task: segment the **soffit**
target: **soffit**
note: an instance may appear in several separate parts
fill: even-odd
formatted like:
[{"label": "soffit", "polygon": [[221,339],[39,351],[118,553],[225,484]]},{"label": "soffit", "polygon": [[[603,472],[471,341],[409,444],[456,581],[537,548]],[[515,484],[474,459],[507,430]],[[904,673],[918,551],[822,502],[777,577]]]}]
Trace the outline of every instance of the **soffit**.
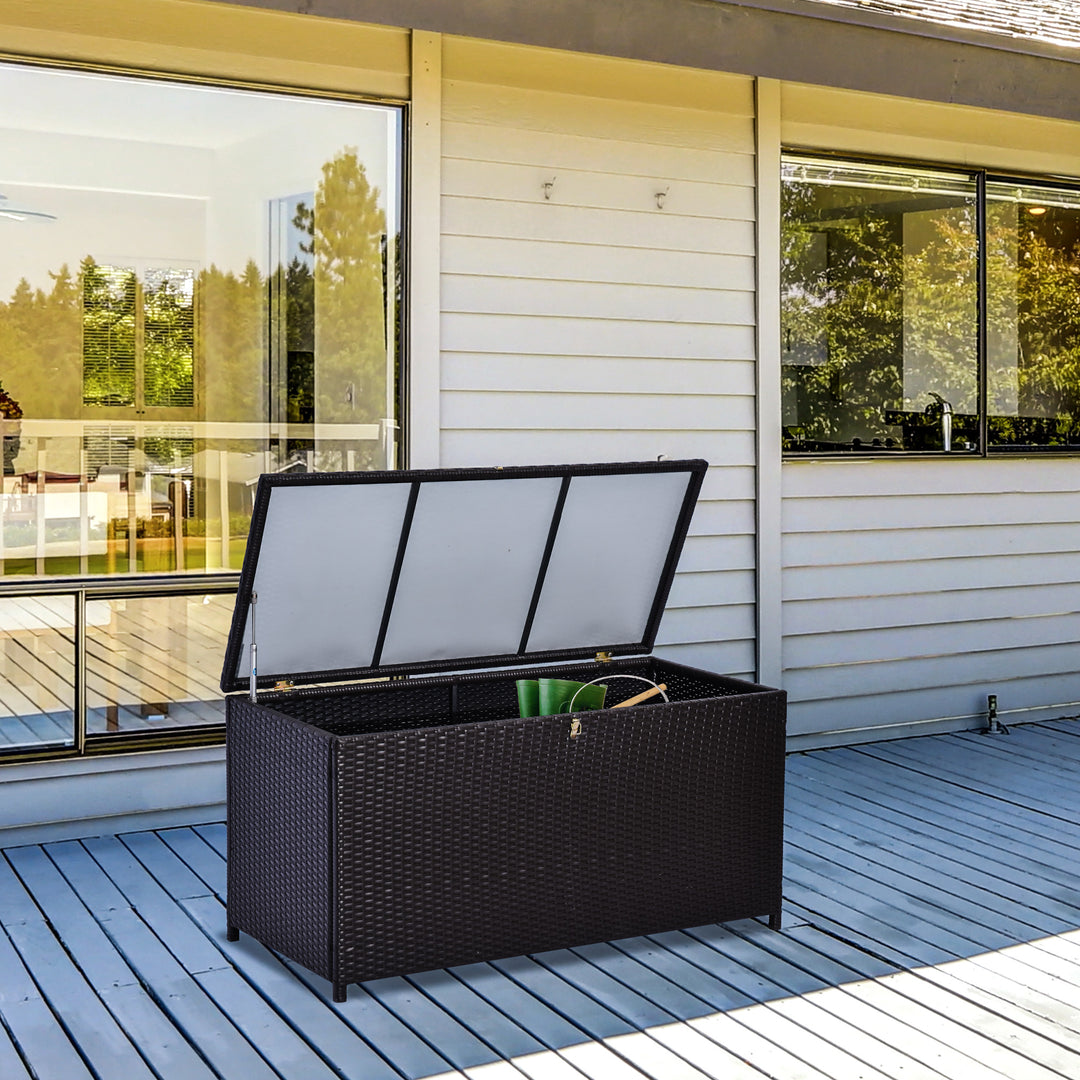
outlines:
[{"label": "soffit", "polygon": [[1035,39],[932,23],[922,19],[819,0],[606,0],[585,5],[578,0],[461,0],[236,0],[211,0],[212,6],[259,7],[372,24],[410,28],[484,40],[532,45],[572,52],[650,61],[696,69],[777,79],[1080,121],[1080,96],[1075,93],[1080,50]]}]

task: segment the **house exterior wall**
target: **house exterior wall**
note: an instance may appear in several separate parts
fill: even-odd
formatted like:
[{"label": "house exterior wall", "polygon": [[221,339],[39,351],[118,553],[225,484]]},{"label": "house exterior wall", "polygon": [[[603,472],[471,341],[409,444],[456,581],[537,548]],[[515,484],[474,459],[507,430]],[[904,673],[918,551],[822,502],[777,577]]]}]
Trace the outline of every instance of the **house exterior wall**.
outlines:
[{"label": "house exterior wall", "polygon": [[701,456],[712,463],[662,627],[658,652],[686,662],[746,676],[754,672],[754,408],[755,378],[753,85],[750,79],[448,38],[443,53],[442,147],[440,460],[444,466]]},{"label": "house exterior wall", "polygon": [[[0,0],[0,57],[155,72],[199,79],[277,86],[394,101],[408,101],[411,90],[410,31],[173,0],[105,0],[88,5],[78,0],[54,0],[47,4]],[[97,757],[0,765],[0,846],[223,819],[225,811],[224,748],[214,746]]]},{"label": "house exterior wall", "polygon": [[[798,746],[976,726],[986,714],[987,694],[995,694],[1005,722],[1074,711],[1080,695],[1076,648],[1080,630],[1080,458],[1043,456],[1016,459],[815,461],[790,459],[783,464],[782,620],[783,684],[789,693],[789,732]],[[780,132],[784,145],[1080,177],[1080,131],[1077,124],[785,83],[780,93]]]}]

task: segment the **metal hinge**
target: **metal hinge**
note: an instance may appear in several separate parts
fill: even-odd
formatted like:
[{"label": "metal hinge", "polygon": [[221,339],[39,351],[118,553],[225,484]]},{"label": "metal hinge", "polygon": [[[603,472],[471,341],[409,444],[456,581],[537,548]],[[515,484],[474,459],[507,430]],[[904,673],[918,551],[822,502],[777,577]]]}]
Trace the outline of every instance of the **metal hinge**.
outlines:
[{"label": "metal hinge", "polygon": [[294,684],[288,680],[279,680],[275,683],[274,690],[280,692],[286,692],[295,689]]},{"label": "metal hinge", "polygon": [[610,663],[612,660],[612,654],[607,651],[598,651],[595,655],[595,661],[603,663]]}]

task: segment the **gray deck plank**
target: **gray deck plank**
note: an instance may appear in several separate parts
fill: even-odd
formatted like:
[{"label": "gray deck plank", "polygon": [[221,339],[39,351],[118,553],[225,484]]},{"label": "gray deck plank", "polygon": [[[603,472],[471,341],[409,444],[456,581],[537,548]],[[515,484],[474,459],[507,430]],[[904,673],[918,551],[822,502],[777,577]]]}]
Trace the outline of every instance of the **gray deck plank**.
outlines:
[{"label": "gray deck plank", "polygon": [[[155,834],[126,834],[122,839],[214,945],[265,999],[272,1002],[284,1021],[309,1042],[319,1055],[343,1075],[362,1077],[366,1080],[389,1080],[400,1075],[322,1001],[296,980],[272,952],[248,936],[237,942],[228,942],[225,937],[226,915],[222,902],[162,838]],[[190,830],[168,830],[167,834],[181,850],[199,847],[220,864],[220,857]],[[179,844],[182,833],[193,839],[194,845]]]},{"label": "gray deck plank", "polygon": [[[497,1054],[453,1015],[442,1008],[418,988],[414,979],[394,978],[374,980],[363,984],[363,989],[407,1026],[423,1036],[436,1052],[456,1069],[463,1071],[498,1060]],[[530,1041],[534,1049],[539,1049],[539,1044]]]},{"label": "gray deck plank", "polygon": [[203,831],[198,828],[179,828],[160,831],[157,835],[208,888],[213,894],[224,900],[226,896],[226,865],[224,853],[211,845],[203,838]]},{"label": "gray deck plank", "polygon": [[[612,1052],[598,1043],[591,1043],[601,1051],[592,1055],[590,1061],[571,1065],[575,1048],[590,1043],[589,1035],[581,1028],[554,1010],[490,964],[478,963],[451,969],[451,973],[477,995],[513,1019],[562,1061],[578,1076],[595,1075],[582,1069],[582,1065],[589,1067],[598,1066],[603,1070],[605,1064],[618,1070],[623,1067],[622,1061]],[[602,1080],[605,1071],[594,1074]]]},{"label": "gray deck plank", "polygon": [[352,986],[346,1004],[333,1004],[328,983],[246,937],[225,941],[226,829],[216,824],[10,850],[0,861],[0,1075],[112,1078],[101,1065],[116,1050],[133,1064],[122,1075],[181,1080],[336,1077],[340,1080],[642,1080],[1071,1080],[1080,1075],[1080,825],[1080,723],[1066,722],[1018,727],[1002,739],[964,734],[793,755],[788,761],[785,929],[777,934],[756,920],[683,930]]},{"label": "gray deck plank", "polygon": [[32,1080],[30,1075],[22,1058],[4,1026],[0,1023],[0,1076],[7,1080]]},{"label": "gray deck plank", "polygon": [[[986,860],[980,868],[945,858],[926,846],[905,841],[885,831],[871,819],[863,821],[857,837],[841,829],[836,814],[815,816],[812,803],[805,801],[799,825],[788,825],[788,843],[801,850],[813,851],[820,846],[830,849],[830,857],[844,866],[860,870],[885,885],[933,897],[935,903],[966,920],[977,918],[972,909],[994,910],[994,929],[1014,940],[1034,933],[1051,934],[1073,929],[1079,910],[1063,904],[1056,913],[1048,913],[1046,897],[1021,885],[1013,889],[1008,880],[991,872],[993,864]],[[850,819],[856,819],[859,812],[849,809]]]},{"label": "gray deck plank", "polygon": [[401,1074],[386,1061],[351,1027],[321,999],[295,978],[271,951],[247,936],[236,942],[225,941],[225,910],[217,897],[196,897],[180,901],[182,907],[218,946],[238,971],[275,1009],[286,1023],[310,1044],[316,1052],[344,1077],[360,1080],[396,1080]]},{"label": "gray deck plank", "polygon": [[[610,945],[598,945],[539,954],[534,958],[550,971],[626,1018],[640,1030],[673,1029],[673,1022],[686,1021],[686,1029],[676,1051],[671,1050],[670,1039],[664,1046],[674,1057],[665,1057],[639,1039],[613,1037],[606,1040],[609,1045],[632,1058],[633,1063],[663,1080],[675,1074],[691,1076],[698,1071],[683,1055],[701,1049],[694,1045],[693,1037],[695,1033],[726,1049],[711,1033],[696,1026],[695,1021],[706,1021],[718,1015],[703,1003],[651,969]],[[753,1033],[744,1026],[744,1037]],[[807,1065],[806,1076],[815,1075]]]},{"label": "gray deck plank", "polygon": [[350,986],[346,1003],[333,1003],[331,983],[293,962],[285,960],[285,965],[294,975],[376,1048],[408,1080],[418,1080],[435,1075],[459,1076],[463,1074],[449,1063],[426,1038],[426,1033],[417,1033],[367,991],[366,986]]},{"label": "gray deck plank", "polygon": [[103,929],[150,993],[184,1036],[199,1048],[202,1055],[217,1072],[224,1076],[242,1074],[246,1080],[279,1080],[264,1058],[238,1030],[227,1015],[174,957],[151,929],[127,903],[123,895],[84,848],[75,841],[48,845],[46,849],[64,876],[88,903]]},{"label": "gray deck plank", "polygon": [[191,976],[230,967],[220,951],[186,918],[178,919],[175,903],[119,838],[110,836],[87,839],[83,845],[122,894],[127,902],[153,930],[156,935]]},{"label": "gray deck plank", "polygon": [[223,821],[195,826],[194,829],[201,837],[224,857],[227,857],[227,826]]},{"label": "gray deck plank", "polygon": [[[848,871],[819,851],[805,852],[789,844],[785,852],[785,875],[790,888],[803,887],[808,891],[794,893],[809,907],[811,903],[810,890],[835,902],[838,915],[846,908],[851,918],[866,926],[868,916],[881,924],[881,940],[902,943],[909,953],[919,957],[932,956],[934,962],[971,954],[985,947],[1001,947],[1011,942],[1007,935],[995,934],[982,926],[968,926],[959,918],[951,917],[927,899],[896,894],[864,875]],[[996,944],[985,946],[978,939],[991,938]]]},{"label": "gray deck plank", "polygon": [[[945,754],[931,758],[921,750],[914,751],[889,743],[862,748],[858,752],[911,769],[933,780],[943,781],[970,790],[975,790],[991,795],[1005,804],[1021,806],[1063,821],[1069,820],[1062,811],[1061,801],[1046,796],[1047,788],[1042,781],[1027,781],[1018,777],[1016,768],[1010,769],[1004,764],[994,769],[984,765],[976,771],[969,758],[962,762]],[[1068,788],[1055,785],[1054,790],[1067,794]]]},{"label": "gray deck plank", "polygon": [[1054,979],[1033,977],[1033,969],[1021,963],[1003,967],[983,961],[987,958],[976,958],[969,961],[957,961],[939,968],[929,968],[919,973],[922,977],[999,1015],[1005,1020],[1069,1050],[1074,1055],[1080,1053],[1080,1012],[1077,1008],[1075,993],[1064,989]]},{"label": "gray deck plank", "polygon": [[[271,977],[276,985],[288,987],[290,1001],[296,991],[317,1001],[365,1045],[376,1048],[401,1075],[416,1078],[453,1070],[450,1063],[362,988],[350,987],[348,1002],[341,1004],[333,1003],[329,982],[290,963],[284,962],[244,934],[238,943],[226,942],[222,935],[225,925],[223,898],[213,899],[208,896],[182,901],[183,905],[224,953],[261,988]],[[193,861],[185,864],[192,872],[198,867],[200,880],[217,879],[224,883],[225,859],[191,830],[170,828],[158,837],[174,855],[191,857]],[[323,1050],[330,1061],[343,1040],[348,1044],[348,1037],[331,1024],[330,1029],[317,1012],[308,1029],[316,1040],[330,1040]],[[380,1063],[367,1057],[367,1051],[358,1048],[353,1068],[369,1063],[373,1080],[379,1075]],[[186,880],[174,873],[172,879],[178,882]],[[211,835],[223,834],[223,830],[211,830]],[[362,1079],[367,1080],[368,1073],[360,1072]]]},{"label": "gray deck plank", "polygon": [[[791,1021],[787,1017],[751,1007],[732,1014],[733,1019],[780,1047],[794,1053],[809,1066],[819,1068],[835,1080],[878,1077],[882,1074],[855,1059],[839,1046],[820,1039],[811,1030]],[[656,975],[656,973],[610,945],[598,945],[572,950],[608,975],[661,1005],[674,1016],[688,1021],[714,1015],[711,1009],[703,1009],[700,1000],[690,1005],[680,988]],[[822,984],[814,979],[814,989],[822,989]]]},{"label": "gray deck plank", "polygon": [[[209,897],[208,887],[153,834],[137,834],[123,838],[106,838],[87,842],[86,846],[138,910],[156,930],[164,918],[171,915],[167,938],[161,935],[181,964],[282,1076],[305,1080],[334,1075],[319,1051],[301,1037],[240,974],[223,949],[225,921],[223,911],[219,916],[219,937],[210,937],[191,918],[178,918],[176,902]],[[154,875],[172,884],[178,893],[171,897]]]},{"label": "gray deck plank", "polygon": [[447,971],[430,971],[411,976],[408,981],[455,1019],[475,1037],[501,1057],[507,1058],[540,1052],[546,1048],[542,1043]]},{"label": "gray deck plank", "polygon": [[986,1008],[970,994],[953,992],[940,986],[935,981],[907,972],[884,977],[879,987],[897,987],[913,1004],[936,1013],[954,1028],[954,1045],[968,1053],[972,1058],[998,1070],[1012,1080],[1055,1080],[1058,1076],[1075,1075],[1080,1056],[1038,1035],[1028,1027],[1023,1029],[1008,1021],[997,1011]]},{"label": "gray deck plank", "polygon": [[[602,1080],[632,1068],[653,1077],[660,1068],[658,1080],[666,1080],[665,1069],[679,1068],[681,1063],[670,1056],[672,1052],[655,1036],[645,1035],[641,1028],[625,1018],[627,1013],[647,1011],[658,1026],[667,1026],[674,1019],[631,991],[598,996],[563,978],[535,958],[520,957],[495,962],[492,966],[549,1006],[582,1027],[595,1042],[604,1044],[602,1048],[587,1049],[588,1044],[577,1044],[564,1048],[563,1054],[581,1070]],[[590,984],[594,992],[600,984],[608,990],[614,989],[596,973]],[[609,1059],[612,1052],[618,1056]]]},{"label": "gray deck plank", "polygon": [[[123,963],[89,913],[39,847],[23,847],[7,853],[22,881],[16,885],[9,869],[0,862],[0,912],[8,913],[8,921],[17,921],[8,933],[36,974],[41,989],[90,1060],[124,1069],[126,1077],[148,1075],[141,1064],[142,1057],[160,1074],[176,1080],[201,1080],[212,1076],[188,1044],[177,1039],[174,1027],[164,1022],[159,1010],[143,991],[130,968]],[[90,999],[80,979],[86,979],[98,998]],[[55,970],[54,978],[43,983],[41,971]],[[81,978],[66,970],[72,964],[77,965]],[[139,1061],[131,1057],[131,1045],[139,1049]],[[90,1025],[86,1043],[78,1032]],[[127,1034],[124,1040],[114,1028],[118,1025]],[[108,1018],[100,1014],[101,1006],[109,1011]],[[29,899],[32,892],[38,904]]]},{"label": "gray deck plank", "polygon": [[702,1001],[713,1010],[726,1011],[752,1004],[757,999],[734,986],[730,977],[725,981],[721,974],[729,976],[728,970],[722,972],[707,969],[678,954],[672,947],[673,942],[684,935],[672,932],[645,938],[634,938],[615,941],[612,945]]},{"label": "gray deck plank", "polygon": [[932,760],[928,760],[920,748],[889,746],[889,752],[902,760],[917,761],[922,767],[940,769],[943,777],[954,783],[962,782],[964,771],[976,777],[980,788],[1037,806],[1045,806],[1052,815],[1060,817],[1061,799],[1067,806],[1073,803],[1073,784],[1075,773],[1068,761],[1062,762],[1058,768],[1048,769],[1044,754],[1036,760],[1025,749],[1024,728],[1017,728],[1015,734],[994,738],[956,734],[935,751]]},{"label": "gray deck plank", "polygon": [[83,1059],[42,996],[5,930],[0,929],[0,972],[4,973],[0,986],[0,1019],[36,1077],[55,1077],[67,1080],[94,1080]]},{"label": "gray deck plank", "polygon": [[1076,850],[1063,839],[1051,838],[1030,828],[1019,814],[1004,819],[988,816],[985,801],[937,799],[921,785],[902,776],[893,776],[887,788],[835,756],[827,764],[799,755],[789,760],[789,776],[800,792],[798,806],[804,806],[803,792],[829,789],[829,800],[858,808],[862,813],[894,824],[904,834],[922,842],[929,837],[941,836],[943,848],[962,859],[968,847],[984,855],[989,853],[1004,866],[1022,873],[1045,889],[1047,881],[1062,885],[1061,899],[1074,897]]},{"label": "gray deck plank", "polygon": [[[939,1044],[923,1056],[911,1051],[910,1033],[885,1013],[851,1007],[848,997],[839,997],[835,988],[860,979],[856,971],[783,934],[773,934],[759,924],[741,923],[728,928],[704,927],[691,932],[727,959],[738,962],[749,971],[767,971],[788,993],[765,1004],[805,1029],[827,1039],[833,1045],[846,1048],[852,1056],[884,1076],[932,1079],[941,1075],[934,1066],[942,1049]],[[879,976],[895,971],[894,966],[863,957],[864,963],[877,968]]]},{"label": "gray deck plank", "polygon": [[896,987],[882,982],[884,976],[898,973],[882,969],[883,965],[872,957],[811,926],[804,926],[762,944],[791,957],[796,949],[799,961],[822,973],[835,965],[841,965],[841,972],[835,979],[836,992],[830,991],[826,1000],[819,999],[820,1007],[857,1025],[868,1034],[916,1059],[924,1066],[935,1070],[945,1077],[997,1077],[1002,1074],[956,1048],[950,1027],[942,1027],[934,1014],[917,1015],[918,1023],[913,1023],[906,996]]},{"label": "gray deck plank", "polygon": [[[1037,1041],[1042,1054],[1055,1066],[1080,1061],[1072,1057],[1078,1046],[1066,1026],[1062,1028],[1040,1016],[1038,1010],[1050,1002],[1036,994],[1025,994],[1023,986],[979,966],[984,956],[971,961],[955,961],[943,966],[918,969],[918,977],[929,980],[980,1007],[976,1026],[993,1035],[992,1041],[1004,1045],[1023,1043],[1030,1050]],[[855,982],[853,970],[846,979],[827,969],[835,962],[825,957],[825,969],[812,950],[799,947],[800,942],[785,935],[759,935],[762,948],[783,954],[801,966],[812,965],[840,990],[845,991],[848,983]],[[905,974],[905,980],[884,979],[879,983],[924,1005],[938,1003],[938,1011],[947,1017],[959,1013],[952,1000],[937,993],[927,994],[925,988]],[[898,1049],[907,1052],[911,1046],[912,1031],[901,1027],[893,1036]],[[807,933],[816,936],[816,944],[832,952],[835,946],[812,929]],[[1065,1057],[1049,1037],[1053,1031],[1072,1053]],[[838,1003],[835,993],[830,992],[828,1009],[835,1013],[847,1011]],[[888,1011],[878,1013],[878,1022],[862,1020],[869,1027],[880,1028],[880,1018],[891,1014],[897,1007],[894,1003]],[[940,1065],[940,1043],[936,1053],[927,1063]],[[1071,1011],[1062,1006],[1055,1011],[1062,1019]],[[986,957],[1000,957],[1002,953],[989,953]],[[962,1067],[969,1072],[972,1066],[964,1062]]]},{"label": "gray deck plank", "polygon": [[127,1080],[155,1080],[141,1053],[98,996],[42,919],[5,926],[7,934],[28,969],[32,971],[41,995],[60,1019],[68,1036],[79,1048],[81,1054],[98,1075],[122,1075]]}]

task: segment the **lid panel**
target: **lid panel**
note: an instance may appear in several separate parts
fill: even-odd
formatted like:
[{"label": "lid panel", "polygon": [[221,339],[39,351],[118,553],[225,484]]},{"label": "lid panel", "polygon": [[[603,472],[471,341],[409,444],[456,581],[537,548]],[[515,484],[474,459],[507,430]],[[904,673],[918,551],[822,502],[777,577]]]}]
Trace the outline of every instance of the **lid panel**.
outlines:
[{"label": "lid panel", "polygon": [[571,479],[543,589],[527,644],[529,652],[591,646],[599,642],[634,642],[642,639],[672,546],[673,523],[677,521],[687,493],[690,477],[684,472],[576,476]]},{"label": "lid panel", "polygon": [[278,681],[317,682],[583,658],[603,649],[619,655],[647,652],[652,646],[707,465],[706,461],[676,461],[347,473],[263,475],[260,479],[221,680],[224,691],[248,688],[253,628],[258,646],[258,686]]},{"label": "lid panel", "polygon": [[559,477],[541,477],[499,484],[470,481],[455,481],[421,485],[380,663],[390,665],[472,656],[488,656],[515,652],[519,648],[561,485]]},{"label": "lid panel", "polygon": [[[366,667],[372,663],[411,485],[401,484],[275,487],[270,491],[253,584],[259,671],[278,674]],[[238,676],[246,679],[250,671],[251,616],[248,612],[238,670]]]}]

